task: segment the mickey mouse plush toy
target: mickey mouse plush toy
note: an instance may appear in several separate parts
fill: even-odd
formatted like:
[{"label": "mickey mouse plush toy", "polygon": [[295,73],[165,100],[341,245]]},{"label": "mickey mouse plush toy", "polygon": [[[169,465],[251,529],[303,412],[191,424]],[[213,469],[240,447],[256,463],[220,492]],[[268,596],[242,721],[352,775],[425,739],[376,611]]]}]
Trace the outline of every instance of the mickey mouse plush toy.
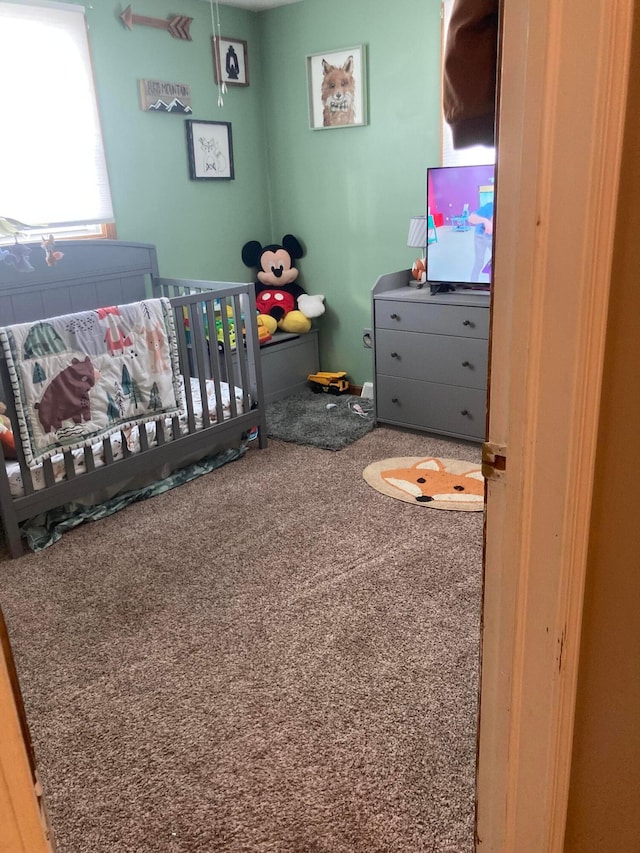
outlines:
[{"label": "mickey mouse plush toy", "polygon": [[311,330],[311,319],[321,315],[325,312],[324,295],[308,295],[297,282],[298,270],[295,266],[295,261],[303,256],[304,250],[296,237],[289,234],[283,237],[281,245],[272,244],[264,247],[257,241],[246,242],[242,250],[242,260],[247,267],[257,267],[256,304],[260,321],[272,335],[277,329],[287,332],[301,334]]}]

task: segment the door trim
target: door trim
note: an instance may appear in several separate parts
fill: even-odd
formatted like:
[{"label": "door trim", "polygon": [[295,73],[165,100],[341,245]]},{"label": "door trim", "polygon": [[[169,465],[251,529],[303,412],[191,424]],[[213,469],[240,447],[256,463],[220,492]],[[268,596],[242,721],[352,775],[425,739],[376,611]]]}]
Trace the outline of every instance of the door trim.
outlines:
[{"label": "door trim", "polygon": [[14,853],[52,853],[54,846],[53,838],[49,828],[42,792],[38,777],[18,681],[4,618],[0,610],[0,825],[2,829],[1,847]]},{"label": "door trim", "polygon": [[633,0],[593,0],[587,6],[578,0],[503,0],[496,196],[495,284],[492,301],[491,374],[488,441],[507,447],[506,477],[488,484],[477,788],[476,849],[498,853],[559,853],[563,848],[570,773],[582,610],[619,175],[630,52]]}]

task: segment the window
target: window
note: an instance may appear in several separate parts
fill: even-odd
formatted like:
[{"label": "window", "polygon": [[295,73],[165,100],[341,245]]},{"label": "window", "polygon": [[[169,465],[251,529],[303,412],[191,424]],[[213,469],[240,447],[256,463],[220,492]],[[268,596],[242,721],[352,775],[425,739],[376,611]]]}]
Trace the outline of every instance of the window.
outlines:
[{"label": "window", "polygon": [[[442,160],[441,165],[445,166],[464,165],[482,165],[496,162],[496,153],[495,148],[481,145],[471,146],[467,148],[455,149],[453,145],[452,134],[450,128],[442,115],[441,121],[442,133]],[[443,57],[448,26],[453,6],[453,0],[442,0],[442,53]]]},{"label": "window", "polygon": [[30,225],[44,225],[47,231],[61,229],[60,233],[96,233],[103,223],[113,222],[113,211],[92,72],[83,6],[35,0],[26,4],[0,2],[0,78],[8,84],[4,89],[5,119],[0,141],[0,216],[15,219]]}]

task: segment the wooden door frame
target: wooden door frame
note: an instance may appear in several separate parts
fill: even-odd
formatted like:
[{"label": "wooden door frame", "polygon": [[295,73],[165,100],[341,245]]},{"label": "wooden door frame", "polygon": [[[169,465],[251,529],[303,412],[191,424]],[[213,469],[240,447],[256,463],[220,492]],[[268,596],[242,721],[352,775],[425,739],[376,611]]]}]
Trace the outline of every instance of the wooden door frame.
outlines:
[{"label": "wooden door frame", "polygon": [[4,618],[0,609],[0,825],[2,834],[0,848],[15,853],[52,853],[54,844],[45,809],[41,786],[39,782],[21,694]]},{"label": "wooden door frame", "polygon": [[570,774],[582,610],[613,245],[634,1],[626,0],[502,0],[502,11],[494,272],[492,314],[489,443],[506,448],[506,473],[488,484],[477,788],[476,850],[494,853],[558,853],[563,850]]}]

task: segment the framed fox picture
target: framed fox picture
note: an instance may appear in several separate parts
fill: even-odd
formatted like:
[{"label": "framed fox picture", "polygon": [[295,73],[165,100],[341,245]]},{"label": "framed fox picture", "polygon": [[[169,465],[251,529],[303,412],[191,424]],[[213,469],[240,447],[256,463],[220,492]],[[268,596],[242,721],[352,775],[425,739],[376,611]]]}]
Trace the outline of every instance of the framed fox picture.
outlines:
[{"label": "framed fox picture", "polygon": [[192,120],[185,120],[186,127],[189,167],[189,175],[192,180],[234,180],[234,169],[231,124],[227,122]]},{"label": "framed fox picture", "polygon": [[324,129],[367,125],[366,68],[366,54],[364,44],[355,47],[313,54],[307,57],[307,74],[309,91],[310,129]]}]

